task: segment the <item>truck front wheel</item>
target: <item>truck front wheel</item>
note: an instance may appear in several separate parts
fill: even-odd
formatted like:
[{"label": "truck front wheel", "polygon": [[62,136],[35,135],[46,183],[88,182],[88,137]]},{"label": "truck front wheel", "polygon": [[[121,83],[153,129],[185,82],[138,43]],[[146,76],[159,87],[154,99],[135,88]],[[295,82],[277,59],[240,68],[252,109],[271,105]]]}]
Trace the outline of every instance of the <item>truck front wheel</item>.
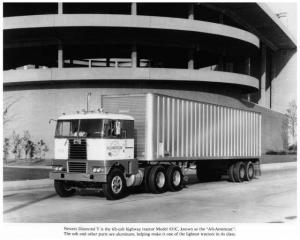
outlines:
[{"label": "truck front wheel", "polygon": [[61,197],[69,197],[73,195],[76,191],[75,189],[71,189],[65,181],[55,180],[54,181],[54,187],[57,194]]},{"label": "truck front wheel", "polygon": [[149,187],[151,192],[154,193],[161,193],[165,192],[166,188],[166,178],[165,171],[164,167],[160,165],[156,165],[151,168],[149,175]]},{"label": "truck front wheel", "polygon": [[103,189],[103,192],[105,196],[108,200],[116,200],[121,198],[124,197],[124,196],[126,192],[126,183],[123,173],[120,169],[116,168],[111,170],[107,177],[107,182],[102,185]]}]

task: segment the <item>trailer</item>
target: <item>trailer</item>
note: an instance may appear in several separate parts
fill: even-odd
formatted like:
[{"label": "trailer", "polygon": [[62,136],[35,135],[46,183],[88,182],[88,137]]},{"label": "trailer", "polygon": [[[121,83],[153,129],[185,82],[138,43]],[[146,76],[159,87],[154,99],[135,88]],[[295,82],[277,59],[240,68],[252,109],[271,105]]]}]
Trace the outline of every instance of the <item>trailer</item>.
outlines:
[{"label": "trailer", "polygon": [[116,95],[102,96],[102,107],[105,111],[61,116],[58,119],[55,138],[55,157],[53,161],[54,171],[49,174],[54,181],[56,192],[63,197],[72,195],[76,188],[102,188],[107,199],[118,199],[124,196],[128,187],[142,185],[147,192],[162,193],[166,191],[178,191],[182,189],[184,177],[187,169],[195,166],[198,180],[218,179],[221,175],[227,175],[230,182],[236,182],[249,181],[260,174],[259,167],[261,152],[261,114],[257,112],[179,98],[152,93],[140,94]]}]

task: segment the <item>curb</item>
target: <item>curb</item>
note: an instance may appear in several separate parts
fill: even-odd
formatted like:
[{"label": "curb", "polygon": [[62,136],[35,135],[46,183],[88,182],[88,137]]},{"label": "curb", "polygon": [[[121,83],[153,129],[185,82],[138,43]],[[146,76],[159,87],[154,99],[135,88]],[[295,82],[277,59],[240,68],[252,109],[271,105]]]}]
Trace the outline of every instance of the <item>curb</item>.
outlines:
[{"label": "curb", "polygon": [[289,170],[296,170],[297,168],[297,162],[288,162],[284,163],[278,163],[262,164],[260,165],[262,174],[270,172]]},{"label": "curb", "polygon": [[15,191],[22,190],[35,189],[46,188],[52,186],[53,186],[53,180],[51,179],[37,179],[39,180],[34,180],[16,181],[7,181],[3,182],[3,191]]},{"label": "curb", "polygon": [[[37,179],[39,180],[35,180],[15,181],[7,181],[3,182],[3,191],[16,191],[20,190],[37,189],[51,187],[53,186],[53,180],[51,179]],[[274,172],[279,171],[292,170],[296,170],[297,168],[297,162],[288,162],[286,163],[279,163],[261,164],[261,170],[262,174]]]},{"label": "curb", "polygon": [[12,166],[4,165],[3,168],[17,168],[32,169],[52,169],[52,166]]}]

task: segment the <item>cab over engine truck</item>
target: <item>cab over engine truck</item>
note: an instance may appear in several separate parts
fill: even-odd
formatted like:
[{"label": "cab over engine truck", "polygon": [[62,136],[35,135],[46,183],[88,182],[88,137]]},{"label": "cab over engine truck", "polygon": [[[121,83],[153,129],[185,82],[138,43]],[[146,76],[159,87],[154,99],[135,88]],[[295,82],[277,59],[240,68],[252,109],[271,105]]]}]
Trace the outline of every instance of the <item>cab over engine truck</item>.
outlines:
[{"label": "cab over engine truck", "polygon": [[158,194],[167,191],[178,191],[182,189],[184,176],[188,168],[196,166],[198,180],[217,178],[227,173],[229,181],[234,182],[250,181],[259,173],[259,160],[261,153],[261,114],[256,112],[178,98],[151,93],[146,94],[102,96],[102,104],[107,114],[101,111],[94,113],[90,112],[71,115],[63,115],[58,118],[55,136],[55,157],[52,164],[54,169],[50,174],[50,178],[54,179],[54,186],[57,194],[62,197],[69,197],[79,188],[87,188],[102,189],[107,199],[111,200],[123,198],[128,187],[141,185],[147,191]]}]

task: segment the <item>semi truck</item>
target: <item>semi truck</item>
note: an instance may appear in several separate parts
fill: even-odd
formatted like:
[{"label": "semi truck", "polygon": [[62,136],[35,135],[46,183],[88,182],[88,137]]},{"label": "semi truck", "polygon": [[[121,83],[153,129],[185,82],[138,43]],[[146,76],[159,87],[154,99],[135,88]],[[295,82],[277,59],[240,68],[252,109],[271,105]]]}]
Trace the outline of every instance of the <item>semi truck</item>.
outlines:
[{"label": "semi truck", "polygon": [[52,162],[53,170],[50,174],[50,178],[54,180],[54,186],[57,194],[62,197],[68,197],[74,194],[77,189],[101,189],[108,200],[120,199],[127,195],[129,187],[140,186],[146,191],[158,194],[168,191],[179,191],[183,188],[185,176],[190,168],[196,169],[196,173],[200,182],[206,179],[216,179],[224,175],[232,182],[250,181],[260,174],[261,138],[261,114],[257,112],[163,95],[154,93],[146,93],[144,94],[109,95],[101,97],[101,107],[98,111],[73,114],[60,116],[57,120],[55,135],[55,156]]}]

